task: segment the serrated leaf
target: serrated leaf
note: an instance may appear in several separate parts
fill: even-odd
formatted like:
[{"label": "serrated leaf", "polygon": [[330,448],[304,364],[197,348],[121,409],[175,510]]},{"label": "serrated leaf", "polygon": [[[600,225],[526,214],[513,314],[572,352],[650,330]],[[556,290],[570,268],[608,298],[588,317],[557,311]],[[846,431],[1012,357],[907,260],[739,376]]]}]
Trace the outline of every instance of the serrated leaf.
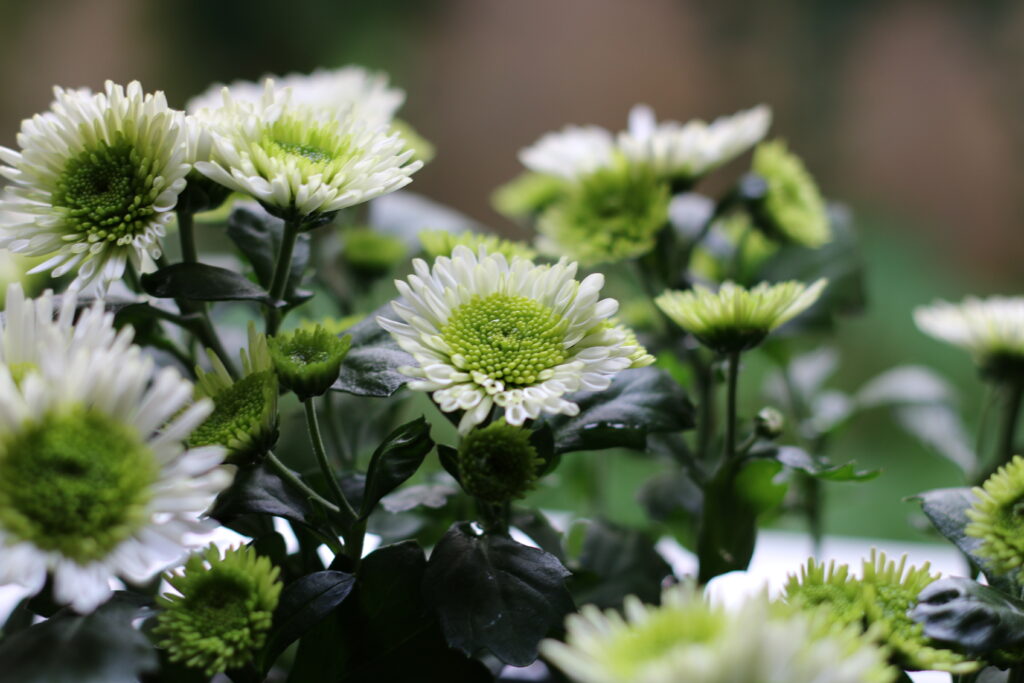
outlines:
[{"label": "serrated leaf", "polygon": [[554,433],[555,453],[621,447],[643,450],[646,445],[646,438],[649,433],[680,431],[694,427],[694,408],[683,389],[665,371],[652,367],[622,371],[607,390],[596,392],[580,392],[567,397],[579,405],[580,411],[576,416],[552,416],[544,419]]},{"label": "serrated leaf", "polygon": [[289,584],[282,590],[278,606],[274,614],[272,627],[263,656],[264,671],[269,668],[286,648],[334,610],[348,597],[354,585],[355,577],[345,572],[326,570],[303,576]]},{"label": "serrated leaf", "polygon": [[1024,642],[1024,602],[969,579],[961,577],[939,579],[926,587],[918,596],[918,603],[910,612],[911,618],[923,624],[926,636],[942,642],[954,645],[970,653],[979,655],[1016,646]]},{"label": "serrated leaf", "polygon": [[395,429],[376,450],[371,458],[366,477],[366,483],[359,516],[365,520],[380,499],[395,489],[415,473],[435,444],[430,436],[430,427],[425,418],[421,417]]},{"label": "serrated leaf", "polygon": [[[284,224],[282,220],[270,215],[257,202],[237,202],[234,207],[227,221],[227,235],[245,256],[252,266],[258,282],[265,288],[269,289],[284,233]],[[292,261],[284,296],[286,301],[293,301],[301,283],[303,274],[310,258],[309,235],[304,233],[298,236],[292,253]]]},{"label": "serrated leaf", "polygon": [[258,285],[236,272],[222,268],[201,263],[176,263],[140,277],[142,287],[146,293],[154,297],[183,299],[198,301],[224,301],[243,300],[255,301],[268,306],[272,303],[268,294]]},{"label": "serrated leaf", "polygon": [[332,386],[332,390],[344,392],[360,396],[379,397],[390,397],[411,379],[397,371],[404,366],[415,366],[416,362],[411,355],[400,349],[389,333],[382,329],[376,322],[377,315],[393,315],[390,305],[385,305],[345,332],[352,336],[351,349],[344,359],[338,379]]},{"label": "serrated leaf", "polygon": [[455,523],[432,551],[425,576],[426,598],[437,613],[442,630],[450,646],[469,654],[487,650],[503,662],[515,666],[525,666],[536,660],[539,642],[573,609],[572,599],[565,585],[569,572],[554,556],[542,550],[523,545],[503,536],[477,536],[467,523]]}]

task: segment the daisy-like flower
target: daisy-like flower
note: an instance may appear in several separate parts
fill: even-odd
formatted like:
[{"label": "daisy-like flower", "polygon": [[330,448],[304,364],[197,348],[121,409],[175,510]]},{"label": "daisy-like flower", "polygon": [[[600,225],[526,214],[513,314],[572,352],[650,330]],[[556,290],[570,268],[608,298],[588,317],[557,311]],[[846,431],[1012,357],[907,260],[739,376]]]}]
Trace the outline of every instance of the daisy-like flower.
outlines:
[{"label": "daisy-like flower", "polygon": [[[12,297],[4,334],[4,361],[0,366],[0,584],[17,583],[36,593],[51,575],[55,600],[86,613],[111,595],[109,581],[113,576],[141,582],[184,556],[192,534],[207,530],[198,518],[232,479],[228,472],[218,467],[224,452],[218,447],[185,450],[183,443],[212,408],[206,400],[188,406],[193,386],[171,368],[158,371],[138,346],[130,346],[130,330],[115,334],[99,307],[86,314],[84,333],[68,327],[73,304],[65,304],[56,322],[45,319],[42,308],[49,298],[31,302]],[[39,352],[33,357],[26,343],[38,344]]]},{"label": "daisy-like flower", "polygon": [[826,606],[836,620],[844,624],[861,624],[864,618],[864,608],[861,596],[861,584],[850,574],[848,565],[836,565],[834,561],[826,565],[810,558],[806,566],[802,567],[799,575],[790,575],[785,588],[785,598],[789,603],[802,608],[811,609],[821,606]]},{"label": "daisy-like flower", "polygon": [[626,334],[603,323],[618,310],[615,299],[598,300],[604,277],[594,273],[580,282],[575,279],[577,265],[564,259],[553,265],[537,265],[525,259],[473,251],[460,244],[450,257],[438,257],[432,268],[422,259],[413,260],[414,275],[395,283],[403,298],[391,304],[399,320],[379,316],[377,320],[419,364],[400,370],[413,379],[410,388],[431,392],[443,412],[465,411],[458,428],[464,434],[487,418],[495,404],[503,409],[507,423],[517,426],[544,413],[577,415],[579,407],[564,396],[578,390],[605,390],[616,373],[630,366],[635,347],[626,345]]},{"label": "daisy-like flower", "polygon": [[212,368],[209,372],[197,367],[196,399],[212,399],[214,408],[207,418],[194,430],[188,441],[193,446],[219,445],[227,449],[226,462],[237,464],[249,463],[265,455],[278,440],[278,380],[265,336],[257,332],[251,323],[248,330],[248,349],[240,352],[243,371],[241,379],[233,380],[227,369],[211,350],[207,352]]},{"label": "daisy-like flower", "polygon": [[1024,527],[1020,515],[1020,504],[1024,496],[1024,458],[1015,455],[1010,462],[1000,468],[980,486],[973,489],[976,500],[966,513],[971,521],[964,530],[968,536],[979,539],[983,542],[975,551],[977,555],[991,561],[992,569],[1000,573],[1006,573],[1019,569],[1024,563]]},{"label": "daisy-like flower", "polygon": [[914,319],[918,328],[930,336],[967,350],[972,354],[982,371],[997,380],[1010,378],[1015,381],[1024,375],[1024,297],[1010,297],[996,296],[983,299],[969,297],[957,304],[938,300],[932,305],[915,308]]},{"label": "daisy-like flower", "polygon": [[824,278],[810,285],[795,281],[776,284],[762,283],[749,290],[732,282],[724,282],[716,293],[700,285],[686,291],[667,291],[654,300],[659,308],[676,323],[710,348],[724,354],[735,353],[753,348],[762,342],[770,332],[802,313],[816,302],[827,283]]},{"label": "daisy-like flower", "polygon": [[187,133],[183,114],[169,108],[162,92],[146,95],[137,81],[123,87],[108,81],[102,94],[55,88],[55,100],[48,112],[23,121],[17,140],[20,152],[0,146],[0,174],[11,182],[0,199],[0,246],[17,253],[50,256],[33,271],[51,271],[55,277],[74,270],[78,286],[98,281],[101,287],[122,276],[128,262],[141,271],[161,253],[161,241],[190,167],[186,157]]},{"label": "daisy-like flower", "polygon": [[500,253],[508,260],[518,257],[530,260],[536,258],[536,252],[525,243],[501,238],[497,235],[476,233],[469,231],[455,233],[445,230],[425,230],[418,233],[418,238],[427,256],[434,259],[440,256],[450,256],[455,248],[460,245],[465,246],[474,251],[484,248],[490,254]]},{"label": "daisy-like flower", "polygon": [[329,110],[293,102],[290,89],[276,89],[269,79],[258,102],[237,98],[227,88],[222,91],[223,104],[220,108],[201,110],[197,115],[213,135],[210,161],[196,161],[196,169],[227,188],[252,195],[274,214],[289,220],[306,220],[366,201],[398,189],[411,182],[410,175],[423,166],[422,161],[410,161],[413,151],[406,149],[401,138],[360,118],[354,111],[342,117]]},{"label": "daisy-like flower", "polygon": [[462,440],[458,454],[459,482],[467,492],[480,499],[494,503],[504,503],[524,496],[534,485],[543,462],[530,440],[531,433],[528,429],[509,425],[502,419],[487,426],[470,431]]},{"label": "daisy-like flower", "polygon": [[519,158],[522,164],[534,172],[569,180],[576,180],[599,169],[609,167],[615,158],[615,145],[613,136],[608,130],[595,126],[569,126],[560,131],[547,133],[532,145],[519,151]]},{"label": "daisy-like flower", "polygon": [[[293,73],[280,77],[269,75],[263,77],[257,82],[238,80],[227,86],[235,100],[258,104],[263,96],[265,85],[268,80],[273,81],[278,89],[291,89],[293,103],[334,112],[343,117],[353,114],[373,127],[390,125],[396,112],[404,104],[405,94],[403,90],[389,86],[387,74],[371,72],[359,66],[347,66],[335,69],[318,69],[309,74]],[[205,109],[219,109],[223,104],[222,92],[225,86],[217,83],[188,102],[185,110],[193,114]]]},{"label": "daisy-like flower", "polygon": [[226,550],[222,558],[217,546],[211,546],[205,553],[192,555],[182,570],[166,574],[167,581],[179,594],[164,594],[156,599],[161,609],[153,633],[161,647],[168,650],[170,660],[201,670],[209,677],[248,664],[265,642],[281,592],[280,569],[249,546]]},{"label": "daisy-like flower", "polygon": [[763,139],[771,123],[771,110],[763,105],[728,116],[720,117],[709,124],[699,120],[693,120],[684,124],[673,121],[657,122],[653,110],[643,105],[638,105],[630,112],[628,130],[618,135],[618,149],[631,162],[649,167],[660,177],[673,179],[692,180],[740,155]]},{"label": "daisy-like flower", "polygon": [[765,195],[758,203],[760,221],[771,236],[815,249],[832,239],[825,202],[814,180],[800,159],[789,151],[783,141],[778,140],[760,144],[754,151],[752,168],[767,184]]},{"label": "daisy-like flower", "polygon": [[708,604],[694,588],[681,584],[663,591],[661,607],[643,605],[634,595],[626,598],[623,616],[613,610],[602,612],[592,604],[582,607],[580,614],[568,616],[566,643],[546,639],[541,645],[541,653],[577,683],[727,683],[733,681],[757,681],[765,683],[890,683],[897,673],[886,665],[886,652],[862,637],[859,628],[835,624],[823,610],[802,613],[768,601],[764,594],[750,599],[734,612]]}]

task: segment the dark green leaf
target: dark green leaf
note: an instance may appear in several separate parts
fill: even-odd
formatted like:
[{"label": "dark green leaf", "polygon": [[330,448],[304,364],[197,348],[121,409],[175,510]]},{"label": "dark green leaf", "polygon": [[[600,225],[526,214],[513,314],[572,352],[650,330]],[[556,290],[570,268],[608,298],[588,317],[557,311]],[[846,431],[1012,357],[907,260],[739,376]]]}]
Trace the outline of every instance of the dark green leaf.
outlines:
[{"label": "dark green leaf", "polygon": [[291,487],[264,464],[252,466],[239,468],[232,485],[218,496],[210,512],[210,516],[224,524],[230,524],[235,518],[250,514],[270,515],[283,518],[297,523],[313,525],[313,511],[306,498]]},{"label": "dark green leaf", "polygon": [[458,493],[458,487],[449,483],[429,483],[410,486],[389,494],[381,499],[381,506],[389,513],[396,514],[410,511],[419,508],[429,508],[436,509],[444,507],[451,496]]},{"label": "dark green leaf", "polygon": [[565,585],[569,572],[553,555],[500,536],[477,536],[467,523],[456,523],[432,551],[425,578],[426,598],[436,611],[448,644],[470,655],[487,650],[503,662],[516,666],[526,666],[536,660],[538,643],[573,609],[572,599]]},{"label": "dark green leaf", "polygon": [[[227,220],[227,234],[249,261],[252,266],[258,282],[265,288],[269,288],[273,275],[284,231],[283,220],[269,215],[257,202],[238,202]],[[309,235],[300,233],[293,250],[292,262],[284,297],[286,301],[294,301],[310,256]]]},{"label": "dark green leaf", "polygon": [[758,509],[737,490],[736,482],[739,472],[727,465],[704,489],[704,502],[698,535],[697,553],[700,558],[699,582],[703,584],[715,577],[728,572],[747,569],[752,556],[756,539]]},{"label": "dark green leaf", "polygon": [[141,277],[141,284],[146,293],[156,297],[204,301],[250,300],[267,305],[271,303],[268,294],[259,286],[238,273],[222,268],[200,263],[176,263]]},{"label": "dark green leaf", "polygon": [[367,472],[365,489],[360,512],[361,518],[366,518],[380,499],[395,489],[415,473],[435,444],[430,437],[430,427],[425,418],[421,417],[413,421],[401,426],[391,433],[373,454]]},{"label": "dark green leaf", "polygon": [[271,666],[286,648],[334,610],[346,599],[354,586],[355,576],[344,572],[325,570],[301,577],[284,588],[273,619],[273,625],[263,657],[264,671]]},{"label": "dark green leaf", "polygon": [[516,511],[512,518],[512,525],[523,532],[537,545],[545,551],[553,555],[564,564],[566,560],[562,542],[562,534],[553,527],[545,515],[538,510]]},{"label": "dark green leaf", "polygon": [[400,349],[389,334],[376,323],[377,315],[393,315],[389,304],[379,309],[345,332],[352,336],[351,349],[344,359],[339,376],[331,389],[361,396],[380,397],[389,397],[410,380],[397,371],[400,366],[415,366],[416,362],[411,355]]},{"label": "dark green leaf", "polygon": [[924,625],[925,634],[936,640],[954,645],[972,654],[984,654],[997,650],[1016,646],[1024,642],[1024,602],[967,578],[953,577],[934,581],[919,594],[917,604],[910,612],[911,617]]},{"label": "dark green leaf", "polygon": [[1012,575],[1000,574],[992,570],[988,560],[977,556],[976,551],[983,541],[965,534],[965,529],[970,521],[965,512],[974,504],[976,499],[971,489],[967,487],[930,490],[908,499],[920,502],[923,511],[938,531],[964,553],[984,572],[989,584],[1007,592],[1016,592],[1016,581]]},{"label": "dark green leaf", "polygon": [[645,448],[647,434],[688,429],[694,427],[694,408],[682,388],[665,371],[652,367],[622,371],[607,390],[596,392],[580,392],[569,397],[580,406],[580,412],[575,416],[555,416],[545,419],[554,432],[555,453],[622,447],[640,450]]},{"label": "dark green leaf", "polygon": [[146,637],[132,626],[132,622],[140,613],[140,603],[136,596],[118,593],[113,599],[89,615],[81,616],[69,610],[63,610],[50,619],[14,634],[0,643],[0,679],[19,683],[134,683],[142,672],[152,670],[157,664],[156,653]]},{"label": "dark green leaf", "polygon": [[774,459],[788,467],[802,471],[819,479],[834,481],[865,481],[875,478],[880,474],[880,470],[857,470],[854,461],[843,465],[832,465],[826,458],[813,456],[800,448],[789,446],[772,447],[752,452],[751,457],[758,458],[769,458]]},{"label": "dark green leaf", "polygon": [[661,585],[665,578],[672,575],[672,569],[656,550],[653,539],[638,531],[616,526],[609,523],[595,521],[588,524],[583,540],[582,551],[578,560],[581,571],[574,574],[572,582],[573,594],[578,604],[594,604],[603,608],[620,608],[626,595],[637,595],[644,603],[660,603]]},{"label": "dark green leaf", "polygon": [[458,452],[455,448],[442,444],[437,444],[438,459],[445,471],[458,481],[460,476],[458,465]]}]

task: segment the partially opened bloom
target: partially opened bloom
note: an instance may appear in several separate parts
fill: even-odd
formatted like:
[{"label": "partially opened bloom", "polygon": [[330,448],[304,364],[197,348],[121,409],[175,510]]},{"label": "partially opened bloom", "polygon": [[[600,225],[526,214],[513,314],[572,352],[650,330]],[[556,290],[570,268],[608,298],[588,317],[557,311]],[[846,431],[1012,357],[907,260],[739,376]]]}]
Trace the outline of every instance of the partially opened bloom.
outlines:
[{"label": "partially opened bloom", "polygon": [[618,135],[618,148],[630,162],[648,167],[660,177],[688,180],[698,177],[738,156],[763,139],[771,123],[771,110],[763,105],[728,116],[721,117],[710,123],[695,119],[684,124],[674,121],[657,122],[653,110],[643,105],[637,105],[630,113],[628,130]]},{"label": "partially opened bloom", "polygon": [[249,546],[226,550],[223,557],[216,546],[211,546],[205,553],[192,555],[182,570],[168,573],[167,581],[179,594],[163,594],[156,599],[162,609],[153,632],[160,646],[169,650],[169,659],[203,671],[210,676],[247,665],[264,645],[281,592],[280,569]]},{"label": "partially opened bloom", "polygon": [[831,239],[831,234],[826,205],[814,180],[800,159],[789,151],[784,142],[777,140],[760,144],[755,150],[752,165],[753,169],[766,183],[766,192],[759,204],[759,217],[773,237],[797,244],[814,248],[822,246]]},{"label": "partially opened bloom", "polygon": [[245,97],[236,98],[228,88],[222,91],[223,107],[201,110],[196,116],[207,125],[212,137],[211,161],[197,161],[196,168],[211,179],[233,190],[252,195],[274,214],[292,220],[305,220],[363,202],[398,189],[411,182],[410,175],[423,166],[421,161],[411,161],[412,154],[399,135],[388,135],[386,130],[360,117],[356,111],[340,117],[333,111],[293,101],[291,89],[277,89],[269,79],[260,98],[254,102]]},{"label": "partially opened bloom", "polygon": [[269,354],[280,383],[293,392],[303,401],[326,393],[338,378],[342,363],[351,346],[351,335],[337,336],[317,324],[313,329],[300,329],[276,335],[268,340]]},{"label": "partially opened bloom", "polygon": [[477,498],[494,503],[504,503],[523,496],[533,487],[543,462],[530,440],[531,430],[507,424],[504,420],[499,420],[487,426],[472,430],[463,438],[459,448],[458,459],[459,482],[466,491]]},{"label": "partially opened bloom", "polygon": [[749,290],[732,282],[724,282],[716,293],[698,284],[688,291],[667,291],[654,300],[659,308],[683,329],[691,333],[707,346],[722,353],[732,353],[749,349],[759,345],[770,332],[802,313],[816,302],[827,283],[824,278],[810,285],[795,281],[776,284],[762,283]]},{"label": "partially opened bloom", "polygon": [[442,256],[450,256],[455,248],[460,245],[465,246],[474,251],[478,251],[482,247],[490,254],[500,253],[508,260],[518,257],[532,260],[536,256],[536,252],[526,244],[521,242],[505,239],[493,234],[485,234],[468,231],[457,233],[446,230],[425,230],[418,233],[418,238],[427,256],[432,259]]},{"label": "partially opened bloom", "polygon": [[983,371],[990,374],[996,379],[1018,380],[1024,372],[1024,297],[993,296],[985,299],[970,297],[958,304],[942,301],[914,309],[914,320],[920,330],[933,337],[969,351],[974,357]]},{"label": "partially opened bloom", "polygon": [[66,344],[69,333],[59,317],[50,331],[38,329],[48,324],[37,315],[34,330],[24,331],[43,350],[33,361],[21,352],[22,365],[8,364],[8,352],[24,321],[32,318],[31,303],[14,300],[14,312],[5,325],[5,360],[0,366],[0,584],[17,583],[35,592],[52,576],[54,600],[82,612],[90,611],[109,597],[113,576],[141,582],[183,557],[192,541],[190,535],[208,528],[198,520],[217,494],[231,483],[230,473],[218,468],[224,452],[216,447],[185,450],[183,443],[211,409],[207,401],[188,406],[193,386],[173,369],[156,370],[152,361],[130,342],[130,332],[101,334],[94,329],[111,322],[96,309],[88,323],[94,327],[83,344]]},{"label": "partially opened bloom", "polygon": [[535,143],[519,152],[519,160],[531,171],[568,180],[574,180],[611,165],[615,157],[615,149],[614,138],[610,132],[597,126],[568,126],[561,131],[548,133],[543,136]]},{"label": "partially opened bloom", "polygon": [[51,271],[56,276],[75,271],[77,285],[98,281],[102,286],[122,276],[129,261],[138,270],[146,268],[161,252],[161,241],[190,167],[186,158],[187,134],[183,114],[169,108],[162,92],[146,95],[137,81],[123,87],[108,81],[102,93],[55,88],[55,99],[49,111],[24,121],[17,139],[20,152],[0,146],[0,174],[11,182],[0,200],[0,245],[14,252],[50,257],[34,271]]},{"label": "partially opened bloom", "polygon": [[993,570],[1004,573],[1019,569],[1024,563],[1024,521],[1020,514],[1020,505],[1024,497],[1024,458],[1015,455],[1012,460],[987,479],[982,486],[973,489],[976,500],[966,513],[971,522],[964,528],[967,535],[981,540],[981,545],[974,551],[977,555],[990,561]]},{"label": "partially opened bloom", "polygon": [[379,316],[377,320],[418,363],[401,371],[412,378],[410,388],[431,392],[443,412],[465,411],[459,427],[462,434],[486,419],[495,404],[502,408],[508,424],[519,425],[544,413],[575,415],[580,408],[564,396],[579,390],[604,390],[615,374],[631,365],[635,347],[628,345],[625,333],[604,323],[617,310],[617,301],[598,298],[604,277],[594,273],[580,282],[575,279],[577,265],[564,259],[554,265],[537,265],[525,259],[473,251],[457,245],[451,257],[438,257],[432,268],[422,259],[413,260],[414,274],[405,281],[395,282],[403,298],[391,304],[399,320]]},{"label": "partially opened bloom", "polygon": [[568,617],[566,643],[546,639],[541,645],[541,653],[577,683],[729,683],[735,681],[756,681],[766,683],[889,683],[897,673],[886,665],[886,653],[861,635],[859,628],[835,624],[823,610],[803,613],[769,602],[764,594],[750,599],[734,612],[708,604],[694,588],[681,585],[664,590],[661,606],[643,605],[634,595],[626,598],[623,616],[613,610],[602,612],[593,605],[584,605],[579,614]]}]

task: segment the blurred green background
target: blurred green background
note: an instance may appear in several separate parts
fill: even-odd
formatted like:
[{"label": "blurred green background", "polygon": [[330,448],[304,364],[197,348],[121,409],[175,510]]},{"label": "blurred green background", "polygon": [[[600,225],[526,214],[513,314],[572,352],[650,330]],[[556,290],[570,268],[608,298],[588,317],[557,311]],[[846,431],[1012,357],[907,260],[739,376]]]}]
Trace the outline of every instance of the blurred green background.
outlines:
[{"label": "blurred green background", "polygon": [[[773,130],[804,158],[829,196],[849,203],[867,256],[869,307],[864,315],[843,321],[834,340],[844,356],[835,386],[852,390],[888,366],[909,363],[932,365],[964,389],[963,416],[976,426],[985,400],[966,356],[918,334],[909,317],[913,307],[937,297],[958,298],[968,293],[1017,293],[1021,280],[1024,155],[1024,4],[1010,2],[781,0],[772,3],[593,0],[378,0],[371,2],[236,0],[41,0],[34,3],[0,0],[0,144],[13,145],[19,121],[48,106],[51,85],[100,87],[104,79],[140,79],[147,89],[163,89],[177,107],[213,82],[353,63],[386,70],[409,95],[401,115],[437,146],[437,158],[416,176],[412,188],[512,236],[526,236],[489,209],[489,192],[519,171],[516,150],[565,123],[594,123],[618,130],[632,104],[646,101],[664,118],[712,117],[766,101],[775,111]],[[956,469],[895,428],[881,412],[859,422],[836,443],[833,458],[885,469],[881,477],[865,485],[830,484],[826,530],[832,533],[922,539],[905,496],[930,488],[962,484]],[[617,456],[608,459],[615,517],[640,519],[633,492],[648,464]],[[720,189],[743,164],[737,162],[706,189]],[[558,503],[557,491],[541,493],[548,504]],[[748,411],[760,406],[751,396]]]}]

